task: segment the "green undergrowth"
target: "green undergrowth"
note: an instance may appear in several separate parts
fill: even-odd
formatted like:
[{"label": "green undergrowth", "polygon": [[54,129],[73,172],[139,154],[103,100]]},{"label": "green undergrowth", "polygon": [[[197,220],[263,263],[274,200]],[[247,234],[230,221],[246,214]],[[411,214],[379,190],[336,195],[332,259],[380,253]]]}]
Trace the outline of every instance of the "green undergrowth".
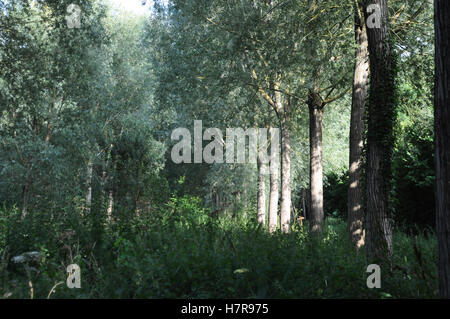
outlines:
[{"label": "green undergrowth", "polygon": [[[328,217],[321,239],[309,236],[307,228],[293,227],[291,234],[274,233],[270,234],[252,218],[210,217],[197,198],[172,198],[168,204],[146,215],[137,217],[131,212],[118,212],[119,221],[107,224],[103,215],[93,213],[86,217],[74,212],[65,212],[55,217],[35,211],[22,220],[15,209],[0,210],[0,298],[31,298],[62,298],[436,298],[438,293],[436,240],[433,234],[410,237],[398,231],[394,234],[393,269],[381,269],[381,289],[368,289],[366,282],[368,275],[364,249],[356,252],[349,243],[345,221]],[[81,289],[69,289],[66,285],[66,266],[75,263],[81,267]],[[25,265],[12,263],[10,258],[28,251],[39,251],[42,255],[41,261]],[[56,284],[54,292],[48,295]]]}]

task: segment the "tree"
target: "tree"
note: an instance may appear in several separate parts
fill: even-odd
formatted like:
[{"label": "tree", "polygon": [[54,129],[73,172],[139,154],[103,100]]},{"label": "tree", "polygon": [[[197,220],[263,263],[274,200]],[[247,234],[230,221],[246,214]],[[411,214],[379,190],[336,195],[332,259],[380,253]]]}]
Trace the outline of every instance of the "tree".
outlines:
[{"label": "tree", "polygon": [[101,97],[97,114],[93,114],[96,125],[93,129],[96,133],[93,140],[94,149],[99,149],[97,159],[99,186],[101,194],[99,204],[102,210],[106,206],[106,212],[109,220],[113,217],[113,206],[132,208],[135,214],[142,210],[141,203],[154,204],[148,185],[152,183],[160,169],[164,166],[163,161],[164,149],[162,144],[155,139],[155,121],[151,118],[154,111],[153,98],[154,93],[153,84],[154,75],[150,61],[141,57],[150,54],[150,48],[145,41],[146,21],[144,17],[140,17],[129,14],[119,17],[115,16],[112,8],[104,22],[110,36],[110,42],[101,52],[104,56],[102,73],[98,75],[98,82],[102,83],[102,90],[97,95]]},{"label": "tree", "polygon": [[[132,208],[142,199],[147,200],[150,195],[148,184],[162,167],[163,147],[154,138],[154,123],[150,120],[152,96],[152,78],[151,65],[141,56],[148,53],[142,42],[144,19],[127,16],[121,20],[109,11],[102,1],[78,1],[82,14],[80,28],[69,28],[65,22],[66,10],[71,1],[18,1],[1,2],[0,25],[0,119],[0,186],[1,200],[9,205],[18,204],[24,217],[32,210],[47,210],[52,214],[75,204],[78,212],[104,212],[106,198],[111,216],[113,203],[129,203]],[[128,190],[120,198],[114,191],[121,188]],[[126,156],[116,156],[120,150],[125,150]],[[117,174],[117,168],[125,170],[122,174]]]},{"label": "tree", "polygon": [[436,225],[438,241],[439,267],[439,279],[440,293],[442,298],[450,298],[450,123],[450,39],[448,35],[450,34],[450,3],[445,0],[435,0],[435,146],[436,192]]},{"label": "tree", "polygon": [[371,14],[375,6],[375,18],[379,20],[379,25],[373,25],[367,29],[370,64],[370,88],[367,120],[368,124],[366,185],[367,189],[366,202],[366,238],[367,252],[369,260],[377,262],[387,261],[392,253],[392,238],[391,213],[389,205],[390,180],[391,176],[391,157],[393,138],[392,130],[393,130],[395,99],[395,69],[391,45],[388,8],[387,0],[376,0],[374,1],[365,1],[364,9],[366,20],[374,18]]},{"label": "tree", "polygon": [[[276,231],[277,226],[278,222],[278,213],[279,191],[279,158],[272,158],[269,164],[270,182],[269,207],[269,211],[268,215],[269,221],[269,231],[272,232]],[[276,145],[272,144],[270,145],[271,149],[275,147],[278,151],[279,145],[278,139]]]},{"label": "tree", "polygon": [[363,161],[364,117],[365,107],[368,88],[369,68],[368,43],[366,25],[363,10],[360,1],[355,1],[355,40],[356,46],[354,74],[353,82],[350,133],[349,164],[348,212],[348,227],[351,240],[358,248],[364,245],[364,235],[363,220],[364,216],[363,201],[362,169]]},{"label": "tree", "polygon": [[[320,232],[324,217],[323,208],[322,139],[321,135],[323,106],[345,95],[345,80],[348,74],[345,51],[344,47],[348,44],[347,31],[342,27],[349,16],[344,10],[337,10],[333,4],[319,3],[315,1],[293,1],[289,2],[277,1],[256,2],[252,1],[234,1],[225,3],[218,1],[198,2],[188,5],[180,1],[173,1],[175,14],[181,14],[174,24],[184,30],[188,26],[194,32],[202,31],[201,36],[197,36],[197,48],[202,47],[203,39],[214,36],[216,46],[201,50],[207,56],[223,61],[226,67],[222,72],[214,68],[209,68],[223,76],[219,83],[223,83],[232,77],[235,85],[250,88],[269,104],[275,114],[281,135],[281,189],[280,226],[283,232],[289,232],[292,206],[291,199],[292,178],[291,174],[292,141],[291,133],[295,125],[292,121],[300,105],[307,105],[311,110],[312,131],[311,136],[311,161],[312,167],[311,171],[314,202],[312,230]],[[275,208],[277,176],[272,177],[271,203],[269,213]],[[272,51],[278,47],[276,54]]]},{"label": "tree", "polygon": [[[310,229],[313,233],[321,233],[324,219],[323,188],[323,114],[325,106],[343,97],[347,92],[345,85],[349,71],[341,64],[347,59],[341,56],[343,50],[342,45],[348,45],[346,33],[341,33],[341,29],[349,16],[337,13],[333,20],[330,20],[330,8],[315,1],[309,1],[307,31],[313,30],[317,32],[310,33],[306,40],[308,59],[312,62],[307,76],[308,86],[308,96],[306,102],[309,111],[310,169],[310,192],[311,196]],[[322,39],[315,38],[317,33],[321,34]],[[328,66],[332,69],[330,73],[324,69]],[[346,40],[338,40],[341,36]],[[324,80],[329,82],[325,86]],[[329,54],[323,54],[323,50]],[[322,44],[325,39],[326,45]],[[328,14],[323,14],[324,10]]]},{"label": "tree", "polygon": [[267,224],[266,223],[266,175],[267,165],[258,158],[258,188],[257,201],[258,199],[257,206],[257,216],[258,222],[259,222],[263,225]]},{"label": "tree", "polygon": [[[99,46],[104,40],[102,26],[91,24],[103,15],[102,5],[94,5],[86,0],[78,2],[83,11],[84,27],[76,30],[68,28],[64,20],[69,1],[48,1],[11,1],[2,6],[0,37],[0,77],[3,83],[0,94],[2,120],[9,124],[0,130],[2,136],[0,146],[3,166],[1,179],[8,185],[21,188],[20,199],[23,218],[34,204],[44,204],[43,200],[37,202],[36,198],[44,198],[53,201],[52,210],[71,197],[61,198],[56,196],[69,193],[75,190],[69,181],[75,182],[77,174],[76,169],[80,153],[69,154],[68,150],[77,148],[81,134],[78,125],[85,122],[84,111],[88,108],[85,104],[77,108],[75,106],[88,81],[83,81],[91,73],[95,73],[97,69],[88,53]],[[14,197],[14,193],[6,197],[13,202],[20,202]],[[72,177],[62,178],[68,171],[73,172]]]}]

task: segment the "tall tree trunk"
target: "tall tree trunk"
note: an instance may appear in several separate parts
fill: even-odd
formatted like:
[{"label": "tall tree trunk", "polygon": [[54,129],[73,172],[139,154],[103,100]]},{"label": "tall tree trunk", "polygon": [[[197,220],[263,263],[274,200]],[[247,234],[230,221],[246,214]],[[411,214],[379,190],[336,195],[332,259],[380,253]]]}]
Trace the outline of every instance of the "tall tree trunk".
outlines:
[{"label": "tall tree trunk", "polygon": [[111,222],[112,220],[113,214],[114,198],[113,194],[113,190],[112,187],[109,191],[108,198],[107,214],[107,218],[108,222]]},{"label": "tall tree trunk", "polygon": [[450,2],[447,0],[435,0],[435,35],[436,39],[435,44],[435,155],[436,177],[436,223],[438,242],[439,268],[439,280],[440,294],[442,298],[450,298],[450,37]]},{"label": "tall tree trunk", "polygon": [[136,184],[136,188],[133,194],[133,202],[135,214],[138,218],[139,214],[139,205],[138,205],[140,197],[140,188],[139,190],[140,173],[138,165],[136,165],[136,173],[135,178]]},{"label": "tall tree trunk", "polygon": [[323,200],[323,183],[322,134],[323,101],[317,93],[310,92],[308,103],[310,122],[310,176],[311,198],[310,230],[315,233],[321,233],[324,219]]},{"label": "tall tree trunk", "polygon": [[271,146],[270,144],[271,152],[271,159],[269,164],[270,182],[270,187],[269,210],[269,231],[272,232],[276,231],[277,227],[278,215],[279,189],[279,145],[278,136],[274,137],[275,132],[271,129]]},{"label": "tall tree trunk", "polygon": [[88,162],[87,169],[86,186],[87,184],[86,203],[85,202],[86,209],[86,213],[89,214],[91,209],[92,199],[92,183],[93,167],[93,163],[92,159],[89,159]]},{"label": "tall tree trunk", "polygon": [[274,91],[276,109],[278,118],[280,120],[281,132],[281,194],[280,217],[280,225],[281,231],[286,233],[290,231],[291,203],[291,188],[290,184],[291,162],[291,145],[289,128],[290,116],[290,101],[288,97],[283,105],[281,94],[279,90],[280,86],[277,82],[274,85],[275,93]]},{"label": "tall tree trunk", "polygon": [[49,118],[47,121],[47,128],[45,142],[46,146],[48,146],[49,145],[52,133],[52,131],[51,122]]},{"label": "tall tree trunk", "polygon": [[280,218],[280,223],[281,231],[287,233],[290,231],[291,213],[291,187],[290,183],[291,167],[291,143],[289,131],[289,128],[287,124],[288,120],[286,118],[282,124],[282,128],[281,133],[282,137],[281,146],[281,193]]},{"label": "tall tree trunk", "polygon": [[257,164],[258,168],[258,181],[257,202],[258,222],[262,224],[263,225],[265,225],[266,221],[266,168],[266,164],[258,158]]},{"label": "tall tree trunk", "polygon": [[[114,198],[118,198],[117,193],[118,195],[118,191],[117,186],[115,182],[115,175],[117,171],[117,163],[114,157],[111,156],[112,168],[112,172],[110,173],[109,182],[108,202],[107,211],[107,219],[110,223],[113,219],[114,203]],[[111,148],[113,147],[111,144]]]},{"label": "tall tree trunk", "polygon": [[100,185],[101,190],[100,199],[100,208],[102,212],[105,207],[105,191],[107,176],[106,168],[106,164],[104,162],[103,164],[102,171],[102,175]]},{"label": "tall tree trunk", "polygon": [[364,220],[363,199],[362,176],[364,125],[364,113],[368,87],[369,66],[368,43],[366,26],[362,10],[357,0],[355,7],[355,41],[357,46],[356,50],[353,85],[351,114],[350,131],[349,166],[348,212],[348,228],[351,240],[358,249],[364,245],[365,235],[363,224]]},{"label": "tall tree trunk", "polygon": [[392,253],[392,234],[389,201],[389,196],[391,173],[392,131],[393,127],[395,100],[395,77],[391,49],[387,0],[371,0],[365,2],[366,21],[368,17],[367,5],[374,4],[380,7],[380,27],[367,28],[370,59],[370,93],[368,107],[367,167],[366,226],[366,241],[367,253],[369,261],[380,263],[389,260]]}]

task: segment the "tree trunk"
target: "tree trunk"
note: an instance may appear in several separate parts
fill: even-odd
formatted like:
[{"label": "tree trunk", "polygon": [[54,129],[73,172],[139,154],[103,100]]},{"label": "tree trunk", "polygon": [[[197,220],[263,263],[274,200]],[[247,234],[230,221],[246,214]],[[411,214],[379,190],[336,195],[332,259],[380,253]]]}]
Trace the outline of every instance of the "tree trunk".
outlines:
[{"label": "tree trunk", "polygon": [[450,32],[450,2],[447,0],[435,0],[435,154],[436,176],[436,224],[438,243],[439,267],[439,280],[440,294],[442,298],[450,298],[450,104],[450,40],[449,36]]},{"label": "tree trunk", "polygon": [[28,210],[30,196],[31,188],[31,181],[32,180],[28,181],[26,185],[23,186],[23,196],[22,194],[23,202],[21,216],[22,220],[23,219],[26,217]]},{"label": "tree trunk", "polygon": [[306,200],[307,193],[306,189],[302,188],[302,193],[301,197],[302,205],[302,210],[304,219],[306,222],[307,215],[306,217],[307,201],[306,203],[307,199]]},{"label": "tree trunk", "polygon": [[103,167],[102,172],[101,182],[100,185],[101,189],[100,208],[102,211],[103,213],[103,209],[105,208],[105,189],[107,177],[107,171],[106,173],[105,167]]},{"label": "tree trunk", "polygon": [[114,198],[118,199],[118,191],[117,186],[115,182],[116,180],[115,178],[117,170],[117,163],[114,157],[111,158],[112,166],[112,170],[111,175],[109,178],[109,184],[108,202],[107,213],[107,219],[110,223],[113,219],[114,205]]},{"label": "tree trunk", "polygon": [[322,124],[323,102],[318,94],[311,92],[308,101],[310,121],[310,176],[311,198],[310,229],[313,233],[321,233],[324,218],[323,201],[323,175],[322,142]]},{"label": "tree trunk", "polygon": [[278,213],[279,191],[279,150],[278,152],[279,146],[278,136],[275,138],[273,138],[274,131],[271,130],[271,158],[269,166],[270,180],[270,188],[269,211],[269,231],[272,232],[276,231],[277,227]]},{"label": "tree trunk", "polygon": [[287,119],[282,124],[283,126],[281,132],[282,137],[281,146],[281,159],[282,157],[281,166],[281,195],[280,218],[280,223],[281,231],[287,233],[290,231],[291,213],[291,188],[290,184],[291,166],[291,144],[289,130],[287,123],[286,125]]},{"label": "tree trunk", "polygon": [[275,105],[281,128],[281,194],[280,217],[280,225],[281,231],[286,233],[290,231],[291,203],[291,188],[290,184],[291,162],[291,145],[289,128],[290,114],[290,101],[288,97],[284,104],[282,100],[281,93],[279,90],[280,86],[277,82],[274,86]]},{"label": "tree trunk", "polygon": [[367,168],[367,173],[366,238],[367,254],[369,261],[377,263],[389,260],[392,253],[392,235],[389,200],[391,173],[392,131],[393,127],[395,100],[395,77],[390,42],[388,7],[386,0],[372,0],[366,2],[365,10],[366,20],[368,17],[367,6],[372,3],[379,6],[381,15],[380,19],[381,23],[380,27],[367,28],[370,59],[370,94],[368,106]]},{"label": "tree trunk", "polygon": [[135,214],[138,218],[139,214],[139,207],[138,203],[140,198],[140,191],[139,187],[140,183],[139,184],[140,178],[140,173],[138,165],[136,165],[136,173],[135,178],[136,184],[136,188],[133,195],[133,202]]},{"label": "tree trunk", "polygon": [[107,216],[108,223],[112,221],[113,210],[114,198],[113,193],[113,189],[111,189],[109,190],[108,199]]},{"label": "tree trunk", "polygon": [[351,240],[356,247],[358,249],[364,245],[365,235],[363,226],[364,218],[363,201],[362,174],[364,126],[364,113],[368,87],[369,66],[368,45],[367,32],[361,7],[355,4],[355,41],[357,46],[355,60],[352,100],[350,131],[349,166],[348,210],[348,228]]},{"label": "tree trunk", "polygon": [[45,142],[46,146],[48,146],[50,142],[52,131],[52,129],[50,119],[48,119],[47,122],[47,128]]},{"label": "tree trunk", "polygon": [[93,164],[92,159],[89,159],[87,167],[87,176],[86,183],[87,187],[86,200],[86,213],[89,214],[91,209],[92,199],[92,180],[93,168]]},{"label": "tree trunk", "polygon": [[219,194],[217,190],[216,189],[215,198],[215,210],[220,210],[221,208]]},{"label": "tree trunk", "polygon": [[258,222],[265,226],[266,222],[266,164],[259,159],[259,156],[258,158],[258,163],[257,161],[258,171],[258,183],[257,202]]}]

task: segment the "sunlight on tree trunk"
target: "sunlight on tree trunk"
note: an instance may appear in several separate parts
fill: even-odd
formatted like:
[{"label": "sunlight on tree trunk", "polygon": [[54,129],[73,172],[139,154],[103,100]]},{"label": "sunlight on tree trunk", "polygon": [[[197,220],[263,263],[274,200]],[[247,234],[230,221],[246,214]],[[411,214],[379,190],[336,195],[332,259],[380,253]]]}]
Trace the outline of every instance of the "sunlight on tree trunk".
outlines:
[{"label": "sunlight on tree trunk", "polygon": [[[271,159],[269,166],[270,180],[270,186],[269,209],[269,231],[272,232],[276,231],[278,222],[278,214],[279,192],[279,157],[274,155]],[[272,142],[270,146],[272,154],[278,154],[279,144],[277,139],[272,138],[273,131],[271,131],[271,140]]]},{"label": "sunlight on tree trunk", "polygon": [[369,66],[368,45],[367,32],[362,9],[356,1],[355,8],[355,40],[357,47],[356,49],[351,112],[349,160],[349,177],[348,200],[348,228],[351,240],[358,249],[364,245],[365,235],[365,231],[363,225],[364,219],[362,174],[363,152],[364,124],[364,115],[368,86]]},{"label": "sunlight on tree trunk", "polygon": [[290,232],[291,212],[291,188],[290,184],[291,168],[291,144],[289,132],[289,128],[285,125],[282,130],[282,141],[281,154],[282,158],[281,169],[281,188],[282,186],[281,195],[280,222],[282,232]]},{"label": "sunlight on tree trunk", "polygon": [[310,176],[311,198],[310,228],[313,233],[321,233],[324,219],[323,200],[323,168],[322,133],[323,100],[318,94],[311,92],[308,102],[310,121]]},{"label": "sunlight on tree trunk", "polygon": [[109,190],[108,199],[107,215],[107,219],[110,223],[112,220],[113,210],[114,200],[113,193],[113,189]]},{"label": "sunlight on tree trunk", "polygon": [[277,90],[281,87],[277,82],[274,86],[275,90],[274,94],[275,96],[275,102],[277,113],[279,117],[281,129],[281,194],[280,217],[280,230],[287,233],[290,231],[291,207],[291,166],[291,144],[289,128],[290,110],[289,99],[285,99],[283,104],[281,93]]},{"label": "sunlight on tree trunk", "polygon": [[265,225],[266,221],[266,167],[267,169],[266,164],[261,161],[258,156],[258,181],[257,204],[257,216],[258,222],[262,224],[263,225]]}]

